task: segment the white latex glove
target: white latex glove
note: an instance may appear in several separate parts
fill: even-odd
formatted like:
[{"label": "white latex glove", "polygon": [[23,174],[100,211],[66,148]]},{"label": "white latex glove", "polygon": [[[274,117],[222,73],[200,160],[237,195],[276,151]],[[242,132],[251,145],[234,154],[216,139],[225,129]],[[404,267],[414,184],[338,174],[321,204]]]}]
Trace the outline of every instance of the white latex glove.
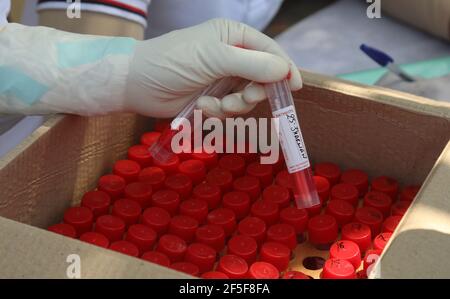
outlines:
[{"label": "white latex glove", "polygon": [[[157,38],[137,43],[135,55],[131,63],[126,95],[129,109],[147,115],[158,117],[173,117],[192,99],[192,95],[222,77],[235,76],[262,83],[273,82],[286,78],[290,72],[290,85],[292,90],[299,90],[302,86],[301,76],[294,64],[272,39],[258,31],[244,24],[224,19],[215,19],[196,26],[172,32]],[[259,102],[266,98],[263,86],[256,83],[252,83],[241,92],[231,94],[221,99],[210,97],[203,97],[198,100],[197,105],[205,114],[222,118],[228,115],[247,113]]]}]

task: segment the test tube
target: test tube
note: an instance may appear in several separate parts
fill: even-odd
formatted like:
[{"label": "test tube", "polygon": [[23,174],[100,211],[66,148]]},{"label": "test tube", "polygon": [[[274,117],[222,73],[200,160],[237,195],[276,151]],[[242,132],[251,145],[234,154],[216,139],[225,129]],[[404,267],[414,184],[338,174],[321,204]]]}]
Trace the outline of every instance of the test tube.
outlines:
[{"label": "test tube", "polygon": [[292,176],[295,183],[294,198],[298,208],[309,208],[321,204],[313,179],[309,160],[303,139],[292,96],[287,80],[283,80],[278,82],[266,84],[265,88],[272,111],[273,117],[278,119],[279,121],[276,127],[288,171]]},{"label": "test tube", "polygon": [[[196,101],[199,97],[207,95],[221,98],[230,92],[234,87],[239,85],[242,81],[235,77],[227,77],[220,79],[192,97],[193,98],[173,120],[168,128],[163,131],[159,139],[149,149],[153,159],[163,162],[169,161],[174,155],[171,146],[172,139],[181,128],[183,120],[186,119],[192,124],[194,124],[193,120],[195,107],[196,107]],[[199,129],[195,127],[192,127],[192,131]]]}]

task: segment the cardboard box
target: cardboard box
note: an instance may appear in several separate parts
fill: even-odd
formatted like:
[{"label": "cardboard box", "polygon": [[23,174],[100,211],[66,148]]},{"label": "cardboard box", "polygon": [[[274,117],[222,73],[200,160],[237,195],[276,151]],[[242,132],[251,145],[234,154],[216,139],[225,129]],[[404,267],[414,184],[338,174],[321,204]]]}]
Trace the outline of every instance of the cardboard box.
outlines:
[{"label": "cardboard box", "polygon": [[[419,184],[426,180],[417,198],[399,226],[382,257],[377,277],[389,278],[450,277],[450,260],[447,255],[450,245],[450,105],[382,88],[358,85],[303,71],[305,87],[294,95],[308,151],[313,161],[332,161],[344,168],[357,167],[366,170],[370,176],[387,175],[398,178],[401,184]],[[66,258],[72,254],[80,255],[82,278],[180,278],[188,276],[156,265],[51,233],[42,229],[61,220],[64,210],[71,205],[77,204],[84,192],[95,187],[98,177],[110,170],[114,161],[125,156],[127,147],[136,142],[141,134],[152,126],[149,119],[123,114],[86,118],[71,116],[56,116],[51,118],[16,149],[0,161],[0,268],[0,277],[38,277],[65,278],[70,268]],[[269,118],[270,114],[267,103],[262,103],[250,115]]]}]

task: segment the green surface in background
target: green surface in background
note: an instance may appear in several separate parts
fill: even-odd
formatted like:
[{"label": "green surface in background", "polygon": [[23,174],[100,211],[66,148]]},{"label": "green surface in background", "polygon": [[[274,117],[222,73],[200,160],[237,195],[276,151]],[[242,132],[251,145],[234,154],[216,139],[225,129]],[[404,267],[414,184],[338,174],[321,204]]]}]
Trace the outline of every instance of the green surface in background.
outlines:
[{"label": "green surface in background", "polygon": [[[450,74],[450,56],[429,60],[423,61],[407,64],[402,64],[401,66],[404,71],[411,75],[428,79],[440,77],[445,76]],[[373,85],[388,71],[384,68],[378,68],[369,70],[351,73],[347,74],[337,75],[337,77],[348,80],[364,84]]]}]

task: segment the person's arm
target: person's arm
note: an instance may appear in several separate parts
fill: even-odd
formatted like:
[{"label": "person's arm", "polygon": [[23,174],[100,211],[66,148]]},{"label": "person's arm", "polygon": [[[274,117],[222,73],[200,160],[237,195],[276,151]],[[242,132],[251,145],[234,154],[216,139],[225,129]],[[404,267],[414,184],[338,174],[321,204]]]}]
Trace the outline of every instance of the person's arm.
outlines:
[{"label": "person's arm", "polygon": [[382,9],[388,14],[422,30],[445,39],[450,40],[450,0],[390,0],[388,1],[382,1]]},{"label": "person's arm", "polygon": [[[173,32],[151,40],[140,41],[130,38],[74,34],[45,27],[30,27],[9,23],[0,33],[0,113],[70,113],[84,115],[93,115],[119,111],[130,111],[149,116],[172,117],[185,106],[195,93],[222,77],[235,76],[262,83],[278,81],[290,75],[289,83],[294,91],[302,87],[299,70],[272,39],[250,27],[233,21],[217,19],[196,26]],[[241,92],[226,96],[221,100],[209,97],[200,98],[198,104],[207,114],[222,117],[229,114],[244,113],[266,97],[261,84],[253,83]]]}]

